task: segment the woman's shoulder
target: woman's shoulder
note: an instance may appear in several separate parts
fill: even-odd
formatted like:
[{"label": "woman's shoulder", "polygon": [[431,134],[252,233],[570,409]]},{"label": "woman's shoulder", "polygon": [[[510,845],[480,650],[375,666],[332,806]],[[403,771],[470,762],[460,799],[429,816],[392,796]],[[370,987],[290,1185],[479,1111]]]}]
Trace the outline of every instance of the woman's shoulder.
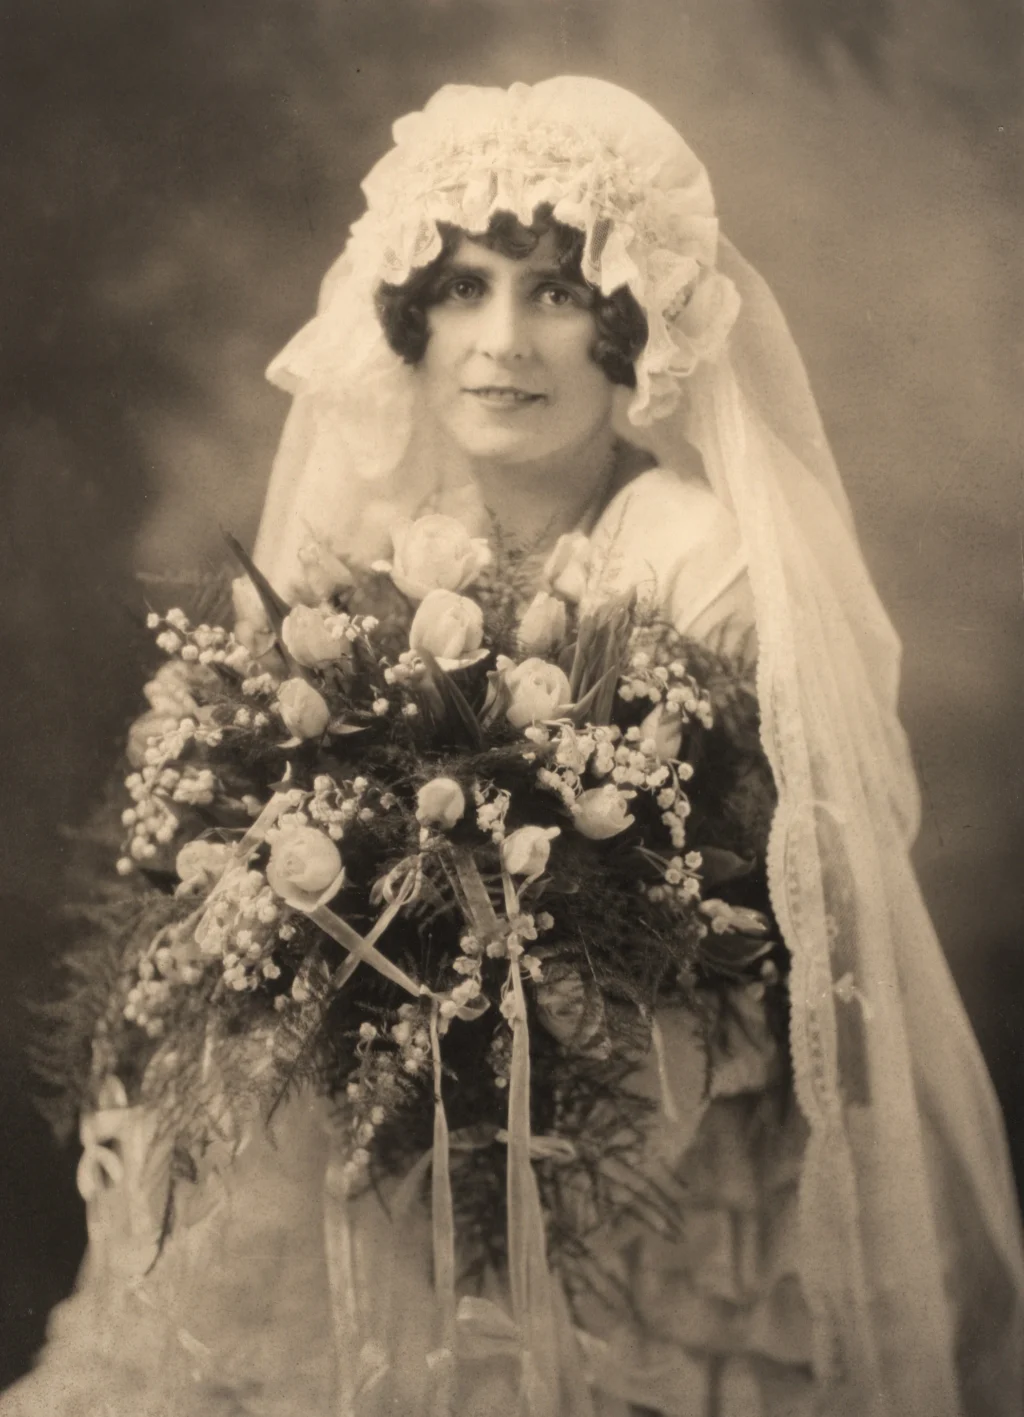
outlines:
[{"label": "woman's shoulder", "polygon": [[605,592],[633,589],[668,615],[679,631],[698,635],[729,619],[744,629],[754,621],[746,577],[746,555],[736,517],[700,476],[659,466],[641,472],[611,498],[593,531],[592,546],[595,582]]},{"label": "woman's shoulder", "polygon": [[593,538],[600,546],[643,537],[649,541],[652,557],[658,547],[668,550],[674,559],[712,541],[734,544],[738,537],[735,517],[699,474],[691,470],[681,471],[661,466],[655,466],[639,473],[615,493],[604,509],[594,528]]}]

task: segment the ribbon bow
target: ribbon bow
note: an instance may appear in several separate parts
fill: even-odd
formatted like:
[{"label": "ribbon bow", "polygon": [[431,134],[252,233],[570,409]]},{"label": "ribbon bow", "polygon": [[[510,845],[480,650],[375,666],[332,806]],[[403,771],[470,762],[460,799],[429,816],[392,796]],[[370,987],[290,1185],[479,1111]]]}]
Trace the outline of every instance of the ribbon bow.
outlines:
[{"label": "ribbon bow", "polygon": [[100,1090],[97,1110],[82,1117],[79,1130],[80,1141],[83,1149],[76,1173],[76,1182],[79,1194],[89,1204],[106,1189],[119,1187],[123,1183],[125,1174],[123,1151],[127,1137],[138,1125],[138,1110],[129,1107],[125,1089],[119,1078],[107,1077]]}]

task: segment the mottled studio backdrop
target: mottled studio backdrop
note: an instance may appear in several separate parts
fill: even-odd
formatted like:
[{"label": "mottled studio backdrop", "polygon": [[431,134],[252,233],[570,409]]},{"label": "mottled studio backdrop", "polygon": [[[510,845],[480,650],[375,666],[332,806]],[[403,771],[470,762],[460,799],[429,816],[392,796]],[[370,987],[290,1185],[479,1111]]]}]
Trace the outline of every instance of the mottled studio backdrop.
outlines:
[{"label": "mottled studio backdrop", "polygon": [[15,1375],[39,1340],[47,1306],[69,1286],[83,1241],[70,1152],[55,1148],[29,1106],[20,995],[37,988],[60,935],[52,915],[68,838],[110,769],[137,694],[139,571],[171,575],[220,556],[219,523],[251,536],[285,401],[261,380],[266,361],[311,311],[319,278],[359,209],[357,180],[388,144],[388,123],[447,81],[506,84],[566,72],[595,74],[637,90],[678,125],[710,167],[727,231],[776,288],[806,355],[879,585],[906,643],[904,707],[924,786],[925,824],[917,858],[930,902],[1004,1101],[1019,1163],[1024,1159],[1024,1071],[1021,1059],[1022,950],[1020,384],[1021,272],[1020,13],[1014,0],[0,0],[0,764],[3,810],[0,826],[0,1383]]}]

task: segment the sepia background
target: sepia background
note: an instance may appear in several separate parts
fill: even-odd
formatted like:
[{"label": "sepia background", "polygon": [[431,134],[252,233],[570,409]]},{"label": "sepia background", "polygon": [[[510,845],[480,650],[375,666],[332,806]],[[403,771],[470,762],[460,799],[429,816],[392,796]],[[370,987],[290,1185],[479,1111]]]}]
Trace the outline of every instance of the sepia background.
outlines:
[{"label": "sepia background", "polygon": [[774,286],[803,349],[851,495],[868,559],[906,646],[904,707],[923,786],[925,822],[916,857],[929,901],[1004,1102],[1020,1175],[1024,1173],[1021,737],[1021,330],[1020,14],[1013,0],[153,0],[0,0],[0,667],[0,794],[0,1385],[16,1375],[41,1339],[47,1308],[70,1286],[84,1240],[72,1149],[57,1147],[34,1110],[24,1050],[33,1024],[20,1001],[43,992],[62,928],[55,914],[70,837],[113,768],[126,722],[138,709],[144,596],[160,601],[159,580],[220,559],[220,525],[251,537],[286,401],[261,378],[268,359],[312,310],[318,281],[359,211],[358,179],[387,146],[389,123],[447,81],[506,84],[566,72],[603,76],[641,93],[678,126],[710,167],[726,230]]}]

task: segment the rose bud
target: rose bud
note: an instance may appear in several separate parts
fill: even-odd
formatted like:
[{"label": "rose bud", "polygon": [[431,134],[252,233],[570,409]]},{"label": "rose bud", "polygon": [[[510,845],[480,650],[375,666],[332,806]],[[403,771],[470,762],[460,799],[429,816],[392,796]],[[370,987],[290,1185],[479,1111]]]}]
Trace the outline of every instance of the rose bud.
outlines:
[{"label": "rose bud", "polygon": [[421,601],[431,592],[437,590],[458,591],[471,584],[492,558],[486,539],[471,537],[462,523],[451,517],[440,514],[430,514],[416,520],[402,519],[392,527],[393,554],[391,577],[398,589],[414,600]]},{"label": "rose bud", "polygon": [[415,652],[432,654],[443,669],[456,668],[482,657],[483,617],[481,607],[471,600],[444,589],[435,589],[426,595],[416,612],[409,633],[410,648]]},{"label": "rose bud", "polygon": [[562,534],[558,539],[543,568],[542,576],[551,591],[575,602],[582,600],[587,591],[590,574],[591,550],[588,537],[580,532]]},{"label": "rose bud", "polygon": [[339,590],[350,587],[353,583],[353,577],[347,566],[325,544],[311,540],[298,549],[298,559],[302,567],[302,578],[300,588],[303,593],[302,599],[317,603],[327,600]]},{"label": "rose bud", "polygon": [[700,903],[700,911],[711,923],[712,930],[716,933],[734,933],[761,938],[767,937],[770,931],[770,922],[764,914],[752,908],[731,905],[719,899],[707,899]]},{"label": "rose bud", "polygon": [[235,637],[249,652],[253,658],[260,658],[274,646],[275,636],[269,622],[263,602],[253,582],[245,575],[234,579],[231,584],[232,603],[236,619],[234,630]]},{"label": "rose bud", "polygon": [[326,731],[331,716],[329,708],[324,698],[316,689],[301,678],[290,678],[281,685],[277,697],[277,708],[286,728],[298,739],[310,739],[320,737]]},{"label": "rose bud", "polygon": [[619,834],[631,825],[635,820],[628,810],[628,799],[612,783],[582,792],[572,809],[575,825],[582,835],[592,840],[603,840]]},{"label": "rose bud", "polygon": [[682,744],[682,719],[679,713],[659,703],[645,718],[640,726],[641,742],[650,741],[654,743],[656,755],[660,762],[678,759]]},{"label": "rose bud", "polygon": [[340,659],[348,648],[347,644],[333,636],[326,627],[324,615],[320,609],[300,605],[293,608],[284,619],[281,630],[281,639],[292,658],[302,667],[311,668]]},{"label": "rose bud", "polygon": [[342,860],[336,844],[324,833],[312,826],[282,827],[268,836],[271,846],[270,858],[266,868],[266,878],[272,889],[288,903],[300,909],[310,909],[336,882],[340,887],[343,871]]},{"label": "rose bud", "polygon": [[193,840],[180,848],[175,861],[175,869],[183,884],[198,887],[207,887],[221,875],[227,864],[231,851],[230,847],[222,843],[203,840]]},{"label": "rose bud", "polygon": [[551,853],[551,842],[559,833],[559,828],[545,828],[529,825],[514,830],[503,840],[500,850],[502,865],[509,874],[523,876],[532,880],[540,876],[546,868]]},{"label": "rose bud", "polygon": [[421,825],[449,830],[464,816],[466,801],[461,785],[452,778],[440,777],[431,780],[418,790],[416,816]]},{"label": "rose bud", "polygon": [[521,728],[541,720],[551,719],[570,705],[571,691],[568,677],[559,667],[537,657],[531,657],[505,672],[504,681],[510,700],[507,715],[508,720],[514,727]]},{"label": "rose bud", "polygon": [[527,608],[519,624],[517,635],[519,646],[528,655],[542,656],[550,653],[565,641],[567,619],[565,601],[544,591],[539,591]]}]

